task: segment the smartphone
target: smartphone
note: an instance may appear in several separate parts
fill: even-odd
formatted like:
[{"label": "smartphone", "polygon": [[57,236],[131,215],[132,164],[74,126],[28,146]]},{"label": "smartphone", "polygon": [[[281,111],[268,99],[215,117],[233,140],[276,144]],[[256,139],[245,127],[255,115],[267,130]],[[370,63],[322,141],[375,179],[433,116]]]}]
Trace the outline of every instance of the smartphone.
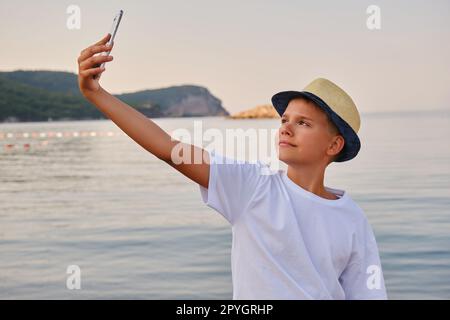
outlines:
[{"label": "smartphone", "polygon": [[[110,31],[111,37],[107,43],[108,44],[112,44],[116,35],[120,23],[123,15],[123,10],[120,10],[116,15],[114,18],[112,26]],[[103,52],[100,54],[106,56],[110,54],[110,51],[106,51],[108,52]],[[105,63],[104,61],[100,66],[100,67],[104,67]],[[99,78],[101,75],[101,74],[96,76]]]}]

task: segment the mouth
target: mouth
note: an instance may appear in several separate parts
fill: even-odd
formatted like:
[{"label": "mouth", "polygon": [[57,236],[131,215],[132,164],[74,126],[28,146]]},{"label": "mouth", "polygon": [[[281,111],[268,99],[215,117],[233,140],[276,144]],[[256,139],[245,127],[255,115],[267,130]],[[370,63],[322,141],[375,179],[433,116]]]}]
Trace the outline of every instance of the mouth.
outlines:
[{"label": "mouth", "polygon": [[292,144],[285,141],[280,141],[279,144],[280,147],[296,147],[296,146]]}]

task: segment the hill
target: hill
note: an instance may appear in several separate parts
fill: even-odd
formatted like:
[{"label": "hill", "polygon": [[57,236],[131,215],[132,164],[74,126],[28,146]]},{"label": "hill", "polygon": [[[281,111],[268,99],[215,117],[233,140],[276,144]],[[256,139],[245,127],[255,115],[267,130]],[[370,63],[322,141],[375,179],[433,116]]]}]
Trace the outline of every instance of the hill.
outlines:
[{"label": "hill", "polygon": [[[32,71],[19,70],[10,72],[0,72],[0,121],[36,121],[101,119],[106,117],[83,97],[79,91],[76,74],[68,72],[50,71]],[[118,98],[129,104],[149,117],[176,117],[199,116],[227,116],[228,112],[222,107],[221,101],[210,93],[207,88],[191,85],[182,85],[158,89],[146,90],[123,94],[113,94]]]}]

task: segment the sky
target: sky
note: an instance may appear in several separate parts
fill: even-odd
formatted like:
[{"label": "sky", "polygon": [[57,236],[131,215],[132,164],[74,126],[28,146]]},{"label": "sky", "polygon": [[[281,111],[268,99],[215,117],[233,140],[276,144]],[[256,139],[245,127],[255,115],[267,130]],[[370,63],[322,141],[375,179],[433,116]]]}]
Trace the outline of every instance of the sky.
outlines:
[{"label": "sky", "polygon": [[[232,113],[269,103],[275,93],[286,90],[301,90],[316,77],[327,77],[348,92],[355,102],[360,112],[372,112],[450,109],[450,0],[425,1],[409,0],[384,1],[366,0],[265,1],[165,0],[92,1],[72,0],[10,1],[0,0],[0,71],[10,71],[19,69],[32,70],[78,71],[77,59],[81,50],[96,42],[109,32],[113,17],[120,8],[125,12],[111,53],[115,59],[106,65],[106,70],[101,79],[101,85],[110,92],[115,94],[187,84],[203,86],[222,101],[223,106]],[[371,4],[380,7],[380,29],[370,30],[365,23],[370,15],[366,11]],[[66,24],[71,15],[66,10],[71,4],[80,8],[80,29],[69,29]]]}]

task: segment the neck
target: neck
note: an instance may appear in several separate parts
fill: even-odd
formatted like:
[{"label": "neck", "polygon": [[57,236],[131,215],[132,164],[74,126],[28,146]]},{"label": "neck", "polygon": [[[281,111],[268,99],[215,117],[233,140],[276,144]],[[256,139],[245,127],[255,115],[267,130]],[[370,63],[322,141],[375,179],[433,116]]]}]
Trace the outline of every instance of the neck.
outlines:
[{"label": "neck", "polygon": [[287,175],[290,180],[304,189],[321,197],[328,199],[338,199],[335,195],[327,191],[324,186],[324,176],[325,168],[318,166],[310,167],[312,166],[298,165],[288,165]]}]

